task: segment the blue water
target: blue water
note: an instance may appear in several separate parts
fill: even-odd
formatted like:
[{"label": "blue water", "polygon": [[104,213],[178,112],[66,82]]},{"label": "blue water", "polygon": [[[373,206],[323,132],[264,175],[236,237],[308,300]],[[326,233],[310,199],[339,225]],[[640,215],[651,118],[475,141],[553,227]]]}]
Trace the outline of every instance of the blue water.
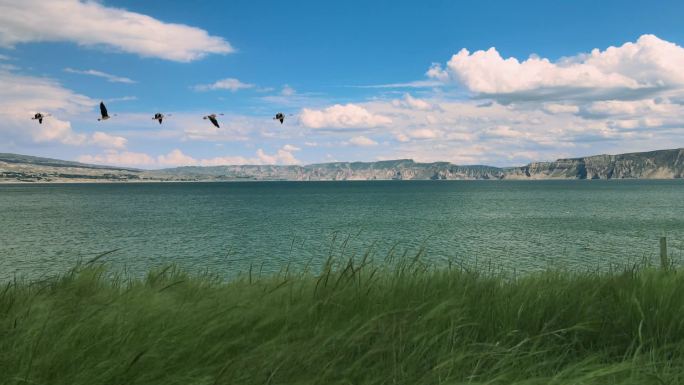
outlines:
[{"label": "blue water", "polygon": [[389,253],[414,255],[424,247],[423,261],[432,264],[460,263],[475,266],[495,265],[503,269],[529,271],[550,268],[592,269],[631,263],[658,256],[658,237],[667,234],[670,253],[675,261],[681,260],[684,243],[684,181],[574,181],[439,181],[174,183],[162,184],[92,184],[0,185],[0,280],[17,275],[34,276],[62,272],[80,259],[84,261],[102,252],[119,249],[105,258],[109,263],[135,273],[146,272],[149,268],[175,263],[190,271],[210,271],[229,276],[252,266],[267,272],[280,270],[285,264],[319,266],[330,255],[358,256],[370,250],[375,261],[382,261]]}]

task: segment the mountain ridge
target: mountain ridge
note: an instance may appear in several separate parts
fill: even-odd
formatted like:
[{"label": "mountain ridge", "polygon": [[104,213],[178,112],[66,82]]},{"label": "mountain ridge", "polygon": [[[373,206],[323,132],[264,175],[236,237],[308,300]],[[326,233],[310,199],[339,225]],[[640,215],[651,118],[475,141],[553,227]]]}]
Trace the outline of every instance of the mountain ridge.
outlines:
[{"label": "mountain ridge", "polygon": [[519,167],[498,167],[483,165],[458,165],[447,162],[420,163],[410,159],[401,159],[372,162],[337,162],[302,165],[236,165],[214,166],[187,166],[154,170],[143,170],[125,167],[94,165],[48,158],[6,153],[0,153],[0,182],[105,182],[204,181],[277,180],[308,181],[341,180],[475,180],[498,179],[530,180],[539,179],[678,179],[684,177],[684,148],[679,148],[609,155],[605,154],[572,158],[563,158],[548,162],[533,162]]}]

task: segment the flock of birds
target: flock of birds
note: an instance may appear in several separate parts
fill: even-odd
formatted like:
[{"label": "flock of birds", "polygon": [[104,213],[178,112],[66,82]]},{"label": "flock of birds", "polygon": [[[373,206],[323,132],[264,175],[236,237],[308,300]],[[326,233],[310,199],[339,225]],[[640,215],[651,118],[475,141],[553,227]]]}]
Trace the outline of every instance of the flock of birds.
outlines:
[{"label": "flock of birds", "polygon": [[[110,119],[110,116],[106,107],[104,103],[100,101],[100,111],[101,117],[96,120],[101,121]],[[209,120],[215,127],[220,128],[219,122],[216,115],[222,116],[224,114],[215,114],[213,113],[202,118],[205,120]],[[37,120],[39,124],[42,124],[44,118],[51,116],[50,114],[45,114],[37,111],[31,119],[33,120]],[[152,119],[158,121],[161,125],[165,117],[172,116],[173,115],[169,114],[155,113]],[[283,125],[285,118],[285,114],[278,112],[272,119],[277,120]],[[111,116],[117,116],[115,113]]]}]

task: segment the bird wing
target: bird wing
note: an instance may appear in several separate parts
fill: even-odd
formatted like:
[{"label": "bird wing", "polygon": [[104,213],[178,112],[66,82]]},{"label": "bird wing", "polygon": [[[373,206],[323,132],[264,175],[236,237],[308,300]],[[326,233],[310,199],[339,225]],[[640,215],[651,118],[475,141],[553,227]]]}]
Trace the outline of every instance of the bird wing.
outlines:
[{"label": "bird wing", "polygon": [[213,123],[212,124],[218,128],[220,128],[219,124],[216,118],[212,116],[209,116],[209,120]]},{"label": "bird wing", "polygon": [[101,115],[104,117],[108,116],[108,112],[103,102],[102,103],[101,101],[100,106]]}]

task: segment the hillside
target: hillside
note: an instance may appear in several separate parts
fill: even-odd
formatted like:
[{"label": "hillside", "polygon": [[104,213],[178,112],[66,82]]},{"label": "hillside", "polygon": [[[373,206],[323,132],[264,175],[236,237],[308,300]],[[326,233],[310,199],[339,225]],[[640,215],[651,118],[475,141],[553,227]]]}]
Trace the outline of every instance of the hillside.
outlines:
[{"label": "hillside", "polygon": [[557,160],[553,162],[535,162],[519,167],[501,168],[482,165],[457,165],[447,162],[419,163],[409,159],[372,162],[341,162],[314,164],[303,166],[243,165],[203,167],[193,166],[153,170],[143,170],[119,167],[91,165],[75,162],[13,154],[0,154],[0,182],[110,182],[133,181],[221,181],[266,180],[316,181],[331,180],[434,180],[539,179],[670,179],[681,178],[684,174],[684,148],[614,155],[601,155]]}]

